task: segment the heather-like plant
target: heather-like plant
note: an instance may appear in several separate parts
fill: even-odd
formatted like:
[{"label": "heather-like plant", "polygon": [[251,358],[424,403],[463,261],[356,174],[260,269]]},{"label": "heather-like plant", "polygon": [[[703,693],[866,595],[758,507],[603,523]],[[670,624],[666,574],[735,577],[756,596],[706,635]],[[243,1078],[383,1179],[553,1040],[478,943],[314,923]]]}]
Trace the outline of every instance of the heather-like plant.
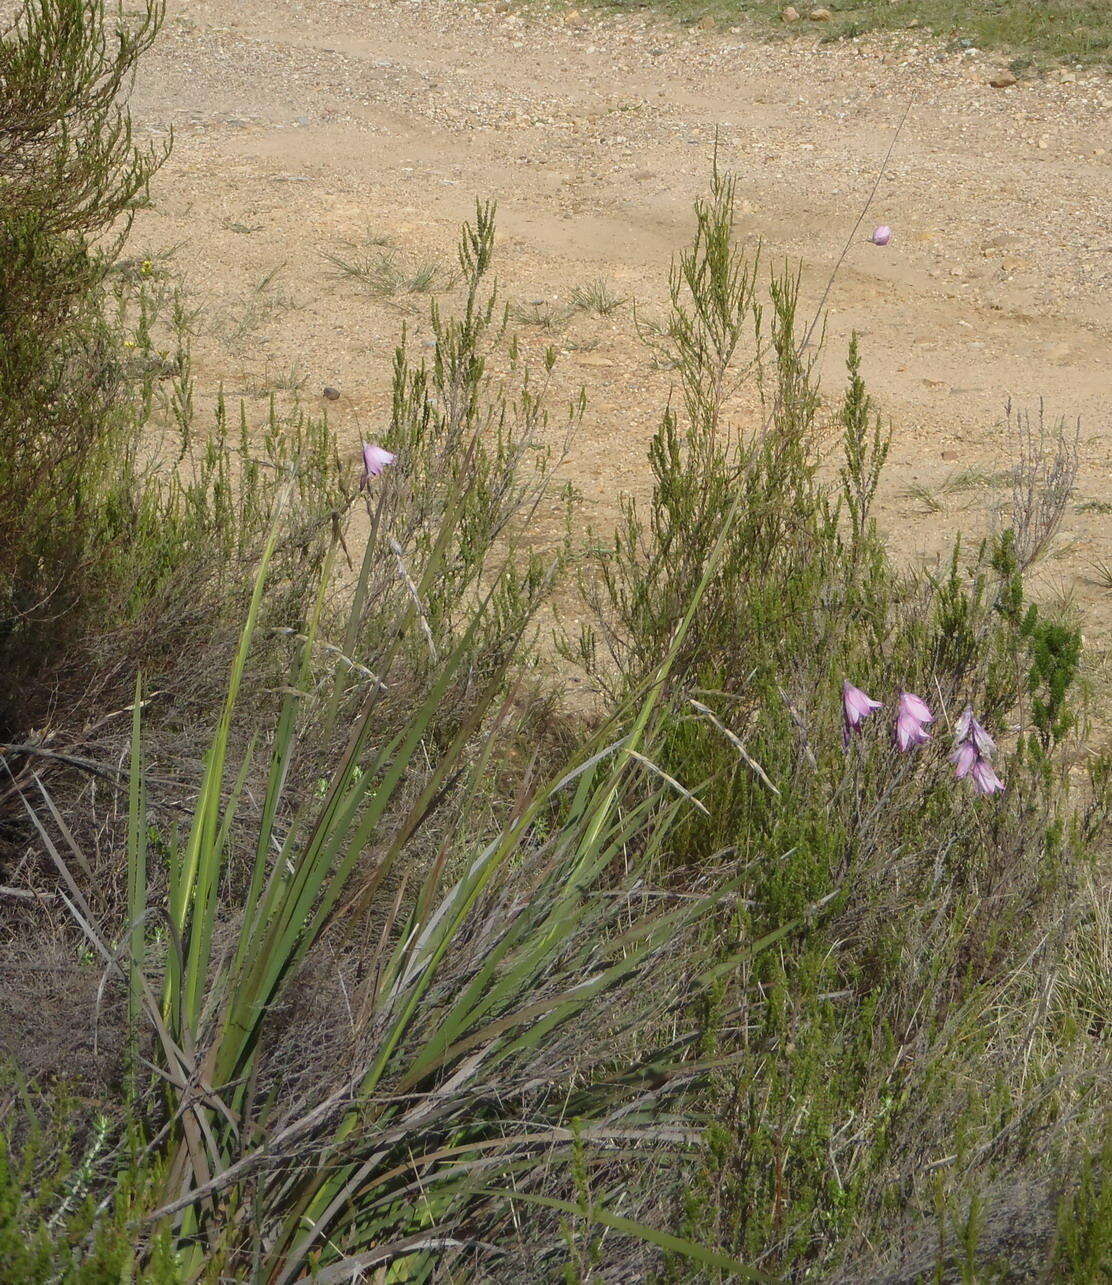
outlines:
[{"label": "heather-like plant", "polygon": [[[649,452],[655,490],[644,513],[631,505],[592,586],[598,621],[581,639],[579,654],[601,688],[616,692],[644,673],[673,628],[735,496],[741,507],[670,677],[657,764],[695,793],[702,807],[686,813],[659,855],[681,885],[693,868],[741,876],[742,900],[713,929],[719,942],[743,940],[803,918],[784,949],[737,971],[705,1011],[704,1049],[735,1057],[704,1104],[711,1118],[703,1166],[682,1197],[686,1234],[772,1270],[827,1269],[886,1218],[891,1202],[925,1200],[924,1155],[942,1162],[930,1171],[944,1201],[959,1202],[1004,1166],[1040,1163],[1040,1131],[1068,1133],[1095,1093],[1096,1049],[1084,1035],[1058,1048],[1049,1016],[1015,1024],[1065,958],[1045,949],[1048,922],[1061,942],[1076,919],[1074,874],[1096,851],[1079,830],[1056,747],[1075,713],[1076,634],[1027,602],[1013,536],[1006,533],[965,559],[958,541],[948,568],[916,578],[892,566],[869,513],[888,446],[862,381],[854,342],[845,397],[827,420],[799,332],[794,278],[774,272],[762,306],[755,271],[731,242],[732,185],[716,174],[710,199],[698,207],[696,236],[672,273],[672,319],[652,336],[680,383],[679,411],[669,408]],[[993,728],[1013,728],[999,775],[981,746],[970,792],[953,775],[966,764],[960,711],[972,702]],[[745,377],[755,380],[763,417],[746,428],[731,411],[727,392]],[[824,441],[833,429],[843,437],[843,463],[834,482],[818,470]],[[959,739],[957,764],[929,744],[934,723]],[[1024,1040],[1042,1059],[1013,1072]],[[876,695],[891,703],[891,720],[878,715]],[[991,1103],[972,1086],[994,1083]]]},{"label": "heather-like plant", "polygon": [[[458,254],[464,299],[458,315],[430,304],[434,343],[428,359],[413,360],[404,331],[395,354],[391,414],[374,441],[365,443],[363,477],[377,485],[362,487],[368,539],[341,642],[342,656],[376,652],[398,611],[413,605],[420,625],[418,652],[409,659],[413,673],[433,665],[448,651],[478,601],[493,585],[493,599],[472,648],[471,677],[500,667],[516,647],[521,628],[533,618],[559,561],[559,552],[547,558],[526,551],[521,540],[558,463],[545,443],[549,419],[544,386],[555,357],[547,355],[545,377],[538,383],[522,363],[515,344],[504,342],[505,317],[492,276],[495,236],[494,206],[478,205],[475,220],[463,227]],[[326,728],[334,728],[352,673],[341,658],[326,717]],[[569,406],[564,441],[569,442],[583,407]]]},{"label": "heather-like plant", "polygon": [[[163,11],[156,3],[110,17],[100,0],[27,0],[0,42],[0,742],[8,746],[7,767],[18,783],[57,761],[35,755],[53,738],[80,749],[80,730],[127,700],[137,662],[159,686],[173,673],[176,692],[198,695],[211,657],[235,634],[277,496],[291,471],[297,478],[299,515],[275,552],[277,577],[294,599],[301,591],[293,567],[311,583],[330,531],[330,513],[344,508],[334,447],[326,426],[296,413],[272,417],[259,442],[248,443],[245,418],[237,425],[222,401],[203,440],[195,420],[187,338],[197,318],[149,262],[131,272],[117,259],[160,156],[134,148],[125,98],[136,63],[154,39]],[[0,781],[0,808],[12,795],[12,781]]]},{"label": "heather-like plant", "polygon": [[137,61],[158,30],[162,8],[153,1],[116,28],[105,17],[102,0],[27,0],[0,39],[0,666],[0,725],[21,719],[26,685],[34,682],[67,641],[63,621],[77,610],[97,578],[99,549],[93,535],[106,474],[112,469],[128,415],[119,351],[103,316],[103,279],[122,238],[133,201],[142,196],[160,157],[134,149],[123,96]]},{"label": "heather-like plant", "polygon": [[[90,1284],[125,1278],[135,1259],[136,1237],[133,1221],[151,1194],[151,1174],[138,1170],[122,1175],[109,1206],[97,1206],[102,1166],[116,1146],[112,1124],[105,1114],[90,1119],[86,1106],[61,1090],[5,1082],[6,1115],[0,1130],[0,1278],[15,1285],[49,1285],[60,1280]],[[148,1244],[148,1267],[143,1277],[156,1285],[172,1285],[180,1279],[165,1237]]]},{"label": "heather-like plant", "polygon": [[[86,759],[91,737],[129,700],[135,669],[141,664],[173,717],[188,725],[212,699],[212,673],[221,671],[238,630],[278,499],[292,477],[296,498],[272,555],[274,589],[267,606],[284,621],[301,613],[350,492],[328,424],[272,405],[267,423],[249,436],[246,415],[219,400],[212,424],[197,423],[188,344],[198,318],[166,270],[167,255],[139,263],[118,258],[136,205],[161,157],[133,148],[125,97],[134,66],[155,36],[162,13],[158,4],[112,18],[98,0],[28,0],[0,41],[0,260],[0,748],[6,773],[0,783],[0,813],[6,820],[20,789],[41,772]],[[175,756],[189,758],[193,746],[179,742]]]}]

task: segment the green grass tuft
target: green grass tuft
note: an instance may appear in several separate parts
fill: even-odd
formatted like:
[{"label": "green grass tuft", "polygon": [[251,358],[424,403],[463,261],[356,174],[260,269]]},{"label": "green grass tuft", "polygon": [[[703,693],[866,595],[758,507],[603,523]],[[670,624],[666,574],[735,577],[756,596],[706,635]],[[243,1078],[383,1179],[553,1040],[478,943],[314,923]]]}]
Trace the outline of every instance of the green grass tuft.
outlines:
[{"label": "green grass tuft", "polygon": [[[690,24],[709,15],[724,25],[753,18],[769,32],[816,36],[828,41],[863,35],[873,31],[904,31],[910,28],[952,41],[966,40],[972,46],[1020,56],[1020,72],[1033,61],[1112,67],[1112,13],[1104,0],[835,0],[823,5],[833,15],[829,21],[809,21],[807,14],[819,5],[796,4],[803,20],[786,26],[779,17],[786,5],[778,0],[651,0],[651,6]],[[621,0],[586,0],[586,6],[621,10],[627,7]]]}]

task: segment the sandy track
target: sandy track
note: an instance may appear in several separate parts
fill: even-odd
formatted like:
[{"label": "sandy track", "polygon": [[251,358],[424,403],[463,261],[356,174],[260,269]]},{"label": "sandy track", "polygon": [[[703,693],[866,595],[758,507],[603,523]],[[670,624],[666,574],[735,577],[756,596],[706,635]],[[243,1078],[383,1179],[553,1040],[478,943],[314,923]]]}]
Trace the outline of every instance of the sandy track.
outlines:
[{"label": "sandy track", "polygon": [[[203,386],[256,393],[297,365],[309,400],[331,383],[344,394],[328,410],[353,445],[383,417],[391,351],[403,317],[420,343],[427,338],[423,300],[375,301],[331,277],[320,253],[375,229],[411,259],[450,255],[457,228],[478,195],[498,198],[502,236],[498,272],[510,299],[566,302],[573,285],[600,277],[651,312],[663,299],[668,257],[690,232],[692,199],[704,188],[716,129],[723,163],[739,176],[743,234],[763,241],[767,259],[802,261],[805,299],[814,307],[908,101],[911,109],[867,221],[891,223],[896,235],[885,251],[856,239],[830,294],[825,372],[834,391],[849,330],[861,331],[867,379],[897,427],[881,515],[905,556],[934,556],[962,526],[977,530],[1006,493],[990,486],[945,492],[945,480],[972,467],[998,473],[1011,454],[1000,416],[1005,398],[1083,420],[1086,443],[1078,500],[1040,574],[1042,593],[1073,596],[1092,635],[1108,630],[1112,596],[1093,581],[1093,561],[1112,560],[1112,518],[1092,504],[1112,499],[1109,357],[1112,352],[1112,85],[1096,73],[993,90],[986,81],[997,62],[884,39],[822,48],[811,36],[769,45],[744,28],[699,33],[639,13],[566,27],[557,13],[513,14],[463,0],[179,0],[137,86],[135,109],[142,132],[176,131],[175,150],[136,229],[140,245],[179,245],[176,262],[222,335],[201,338],[197,366]],[[606,525],[621,490],[644,490],[644,450],[668,393],[667,375],[647,369],[627,308],[604,320],[579,315],[557,329],[522,325],[526,347],[557,346],[556,400],[585,384],[591,407],[568,469],[582,487],[591,520]],[[280,265],[275,286],[252,305],[252,284]],[[938,496],[937,511],[905,495],[917,483]]]}]

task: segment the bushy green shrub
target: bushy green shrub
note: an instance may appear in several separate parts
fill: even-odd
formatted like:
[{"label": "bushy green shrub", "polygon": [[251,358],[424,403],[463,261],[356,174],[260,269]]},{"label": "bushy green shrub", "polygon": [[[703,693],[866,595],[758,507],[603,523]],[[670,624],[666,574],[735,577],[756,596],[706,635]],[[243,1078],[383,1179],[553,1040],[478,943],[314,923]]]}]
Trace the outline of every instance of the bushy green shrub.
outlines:
[{"label": "bushy green shrub", "polygon": [[[672,319],[658,335],[682,388],[682,415],[669,409],[650,450],[655,489],[644,517],[630,503],[593,588],[599,624],[583,633],[578,650],[600,685],[617,694],[644,679],[714,556],[717,565],[670,676],[669,711],[653,754],[661,770],[695,792],[701,806],[687,811],[661,855],[677,884],[714,870],[740,880],[738,904],[711,930],[724,951],[774,930],[787,931],[783,948],[730,975],[705,1015],[707,1047],[729,1057],[710,1099],[705,1168],[684,1196],[687,1232],[748,1260],[791,1272],[832,1264],[862,1230],[927,1196],[922,1163],[935,1157],[947,1191],[985,1180],[995,1168],[1037,1159],[1040,1132],[1069,1117],[1075,1092],[1093,1092],[1083,1073],[1066,1089],[1057,1083],[1069,1036],[1046,1012],[1022,1036],[1044,1050],[1040,1071],[1011,1072],[1018,1050],[1015,1021],[1062,966],[1067,923],[1086,913],[1076,879],[1097,848],[1073,826],[1068,773],[1056,749],[1077,717],[1078,632],[1027,603],[1009,532],[963,558],[960,539],[948,566],[925,576],[901,572],[890,561],[869,512],[888,446],[861,380],[856,342],[850,346],[848,386],[831,425],[843,439],[843,461],[835,481],[819,470],[826,431],[791,276],[772,273],[766,331],[754,265],[731,245],[733,184],[717,175],[710,199],[698,206],[696,238],[672,271]],[[954,777],[947,738],[967,703],[1009,743],[1003,796],[982,800]],[[930,746],[901,755],[890,732],[898,693],[921,692],[939,714]],[[847,678],[888,707],[843,746],[840,689]],[[747,376],[755,378],[763,410],[759,428],[741,431],[728,414],[730,392]],[[1069,1055],[1090,1066],[1095,1050],[1082,1036]]]},{"label": "bushy green shrub", "polygon": [[[161,1285],[172,1285],[181,1279],[166,1238],[137,1236],[133,1220],[148,1198],[149,1174],[139,1165],[120,1164],[113,1123],[107,1116],[92,1114],[59,1087],[46,1094],[4,1078],[5,1114],[0,1131],[0,1280],[6,1285],[103,1285],[133,1278],[141,1245],[147,1262],[142,1279]],[[103,1198],[106,1170],[111,1181],[109,1198]]]},{"label": "bushy green shrub", "polygon": [[27,688],[70,640],[64,624],[97,586],[100,552],[91,533],[128,417],[118,343],[103,314],[105,275],[112,259],[115,230],[144,191],[159,158],[133,149],[129,121],[120,100],[138,59],[157,32],[160,10],[152,3],[138,21],[120,26],[118,38],[105,21],[101,0],[36,0],[26,4],[0,43],[0,648],[0,728],[20,719]]},{"label": "bushy green shrub", "polygon": [[[300,415],[278,418],[253,442],[220,404],[212,427],[196,424],[189,367],[187,307],[145,268],[133,273],[115,270],[135,206],[146,199],[148,183],[163,157],[134,147],[125,98],[135,66],[158,32],[163,8],[153,0],[136,11],[108,16],[101,0],[28,0],[0,44],[0,741],[18,741],[49,717],[67,729],[89,719],[106,703],[127,696],[137,664],[157,677],[184,666],[183,689],[204,670],[188,663],[224,632],[233,637],[285,477],[295,475],[298,502],[279,551],[287,590],[304,594],[331,536],[331,515],[345,505],[334,444],[326,426]],[[156,337],[174,351],[158,353]]]},{"label": "bushy green shrub", "polygon": [[1103,1121],[1103,1139],[1086,1154],[1082,1155],[1076,1174],[1069,1175],[1075,1180],[1061,1199],[1058,1210],[1058,1236],[1054,1256],[1054,1267],[1063,1279],[1078,1281],[1104,1279],[1112,1272],[1112,1130],[1106,1117]]}]

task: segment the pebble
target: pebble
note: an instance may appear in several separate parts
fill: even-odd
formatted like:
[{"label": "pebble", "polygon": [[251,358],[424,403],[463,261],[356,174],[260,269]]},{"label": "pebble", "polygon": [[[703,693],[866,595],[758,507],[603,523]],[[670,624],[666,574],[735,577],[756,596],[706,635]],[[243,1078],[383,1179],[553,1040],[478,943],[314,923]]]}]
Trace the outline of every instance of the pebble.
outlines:
[{"label": "pebble", "polygon": [[832,16],[831,11],[824,7],[818,7],[811,10],[808,15],[809,19],[813,21],[830,21]]},{"label": "pebble", "polygon": [[1017,77],[1010,69],[1002,69],[990,78],[988,83],[992,87],[998,89],[1007,88],[1013,86],[1017,83]]},{"label": "pebble", "polygon": [[322,395],[326,400],[333,401],[340,399],[340,392],[337,388],[330,386],[325,386],[322,391]]},{"label": "pebble", "polygon": [[582,14],[577,10],[573,10],[566,14],[563,21],[565,26],[576,29],[585,27],[587,25],[586,20]]},{"label": "pebble", "polygon": [[782,21],[786,23],[793,23],[799,21],[800,17],[799,11],[792,6],[787,6],[781,13]]}]

